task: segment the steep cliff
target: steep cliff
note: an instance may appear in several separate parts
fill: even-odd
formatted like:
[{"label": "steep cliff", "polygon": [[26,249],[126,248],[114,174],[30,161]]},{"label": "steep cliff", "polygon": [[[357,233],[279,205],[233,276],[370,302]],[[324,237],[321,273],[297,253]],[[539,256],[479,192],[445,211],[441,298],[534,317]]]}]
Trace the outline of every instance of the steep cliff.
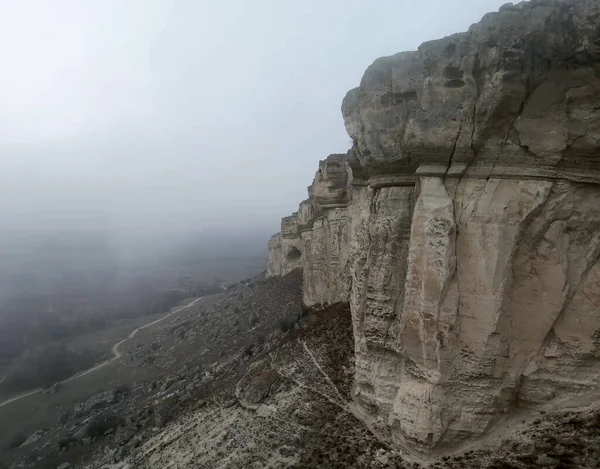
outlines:
[{"label": "steep cliff", "polygon": [[298,211],[282,220],[281,232],[273,236],[269,243],[269,259],[267,276],[284,275],[299,267],[304,269],[304,301],[307,305],[328,304],[347,300],[350,288],[350,281],[348,249],[349,235],[349,219],[348,208],[351,198],[351,176],[346,155],[331,155],[319,163],[319,167],[312,184],[308,189],[309,198],[301,203]]},{"label": "steep cliff", "polygon": [[307,199],[296,214],[282,222],[282,232],[270,242],[269,275],[279,275],[299,266],[304,267],[304,299],[309,304],[349,301],[352,309],[356,353],[355,396],[361,410],[385,422],[395,442],[412,451],[425,454],[451,447],[489,431],[504,416],[600,389],[600,70],[600,0],[535,0],[526,3],[506,5],[463,33],[424,44],[416,51],[379,59],[368,68],[359,87],[349,92],[342,106],[346,127],[354,143],[346,159],[336,155],[322,162]]}]

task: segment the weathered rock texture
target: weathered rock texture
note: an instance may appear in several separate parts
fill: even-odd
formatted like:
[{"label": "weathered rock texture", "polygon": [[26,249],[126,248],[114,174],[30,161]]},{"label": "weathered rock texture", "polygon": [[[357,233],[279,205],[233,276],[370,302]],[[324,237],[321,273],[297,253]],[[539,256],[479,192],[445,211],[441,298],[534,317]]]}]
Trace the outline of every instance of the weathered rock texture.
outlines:
[{"label": "weathered rock texture", "polygon": [[350,201],[351,190],[351,176],[346,155],[332,155],[320,162],[312,185],[308,189],[309,198],[301,203],[297,212],[282,220],[281,232],[272,237],[269,243],[269,261],[267,275],[283,275],[301,266],[304,272],[304,303],[311,305],[347,301],[350,285],[348,249],[349,229],[348,205]]},{"label": "weathered rock texture", "polygon": [[[326,170],[329,164],[344,165],[338,156],[322,162],[308,199],[272,242],[269,274],[279,274],[303,266],[306,303],[350,300],[353,317],[356,354],[356,400],[364,411],[386,421],[396,442],[415,452],[431,454],[488,432],[502,416],[600,388],[600,93],[600,0],[533,0],[489,14],[467,32],[422,45],[418,50],[376,60],[367,70],[359,87],[347,93],[342,109],[347,129],[355,144],[347,155],[352,177]],[[289,257],[294,246],[301,255]]]}]

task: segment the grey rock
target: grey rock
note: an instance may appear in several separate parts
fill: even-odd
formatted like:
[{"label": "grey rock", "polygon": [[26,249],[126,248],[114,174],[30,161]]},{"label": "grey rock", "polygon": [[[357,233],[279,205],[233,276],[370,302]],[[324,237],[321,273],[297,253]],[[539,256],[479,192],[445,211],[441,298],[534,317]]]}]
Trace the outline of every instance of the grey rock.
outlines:
[{"label": "grey rock", "polygon": [[23,443],[20,447],[22,448],[32,444],[32,443],[36,442],[42,438],[44,436],[45,432],[42,430],[38,430],[29,436]]},{"label": "grey rock", "polygon": [[170,377],[172,378],[168,378],[163,384],[160,389],[161,392],[165,392],[166,391],[174,385],[178,380],[176,378]]},{"label": "grey rock", "polygon": [[264,399],[273,394],[281,383],[281,379],[278,373],[274,370],[269,369],[262,372],[251,381],[243,390],[240,397],[248,404],[252,405],[256,405],[263,401]]},{"label": "grey rock", "polygon": [[269,241],[268,276],[279,276],[302,267],[305,303],[310,306],[349,300],[353,315],[356,352],[355,399],[365,413],[390,425],[394,442],[416,453],[428,454],[436,447],[455,447],[490,430],[501,415],[521,412],[515,401],[533,407],[600,389],[600,315],[600,159],[600,28],[600,3],[596,0],[539,0],[503,6],[500,12],[488,14],[466,32],[423,44],[416,50],[378,59],[366,70],[359,87],[347,93],[341,109],[353,145],[345,159],[336,154],[320,164],[307,200],[301,203],[297,212],[282,220],[281,231]]},{"label": "grey rock", "polygon": [[113,404],[117,401],[117,391],[115,389],[97,394],[92,397],[85,402],[80,404],[76,406],[75,410],[75,414],[78,416],[86,415],[94,409]]},{"label": "grey rock", "polygon": [[551,458],[547,455],[546,454],[542,454],[537,457],[536,461],[536,465],[539,467],[554,467],[558,465],[558,461],[555,460]]},{"label": "grey rock", "polygon": [[348,205],[351,200],[352,189],[351,185],[352,177],[346,155],[331,155],[320,163],[312,184],[308,189],[309,198],[301,203],[297,212],[282,220],[281,232],[273,236],[269,242],[269,257],[267,276],[284,275],[299,267],[303,267],[304,304],[313,305],[347,300],[349,292],[348,226],[349,220]]},{"label": "grey rock", "polygon": [[[558,174],[572,180],[589,182],[598,181],[598,168],[585,168],[580,164],[593,155],[597,148],[595,137],[599,116],[589,104],[594,98],[599,80],[594,68],[600,57],[600,48],[595,22],[600,7],[595,0],[571,0],[556,2],[548,0],[542,4],[526,3],[513,7],[504,6],[499,13],[488,14],[466,32],[423,44],[416,50],[378,59],[367,69],[359,87],[348,93],[342,107],[347,130],[354,142],[350,163],[355,174],[368,179],[372,185],[389,176],[413,175],[418,168],[440,174],[462,172],[467,165],[477,177],[489,175],[554,176]],[[558,37],[569,37],[569,41],[562,41]]]}]

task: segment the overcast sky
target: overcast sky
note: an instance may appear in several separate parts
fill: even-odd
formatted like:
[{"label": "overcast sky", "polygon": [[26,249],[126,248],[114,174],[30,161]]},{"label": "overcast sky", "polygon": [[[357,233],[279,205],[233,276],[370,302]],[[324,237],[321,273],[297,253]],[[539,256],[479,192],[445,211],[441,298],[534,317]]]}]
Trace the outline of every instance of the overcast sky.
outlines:
[{"label": "overcast sky", "polygon": [[332,153],[346,152],[350,144],[339,109],[346,91],[357,86],[366,67],[378,57],[416,48],[421,42],[465,30],[487,11],[497,10],[504,0],[212,0],[0,0],[0,225],[4,227],[51,227],[74,224],[111,229],[153,230],[159,227],[180,230],[207,228],[278,230],[279,219],[298,208],[320,160]]}]

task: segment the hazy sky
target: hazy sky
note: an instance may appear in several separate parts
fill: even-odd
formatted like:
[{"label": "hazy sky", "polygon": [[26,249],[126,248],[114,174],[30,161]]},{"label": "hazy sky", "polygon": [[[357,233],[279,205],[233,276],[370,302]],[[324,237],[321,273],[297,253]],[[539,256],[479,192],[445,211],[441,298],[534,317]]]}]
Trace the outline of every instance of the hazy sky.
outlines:
[{"label": "hazy sky", "polygon": [[296,209],[314,175],[318,161],[331,153],[345,152],[350,144],[339,109],[346,91],[357,86],[366,67],[378,57],[416,48],[421,42],[465,30],[486,12],[496,10],[505,0],[292,0],[0,0],[0,225],[4,227],[51,227],[67,224],[138,230],[217,228],[278,230],[279,219]]}]

